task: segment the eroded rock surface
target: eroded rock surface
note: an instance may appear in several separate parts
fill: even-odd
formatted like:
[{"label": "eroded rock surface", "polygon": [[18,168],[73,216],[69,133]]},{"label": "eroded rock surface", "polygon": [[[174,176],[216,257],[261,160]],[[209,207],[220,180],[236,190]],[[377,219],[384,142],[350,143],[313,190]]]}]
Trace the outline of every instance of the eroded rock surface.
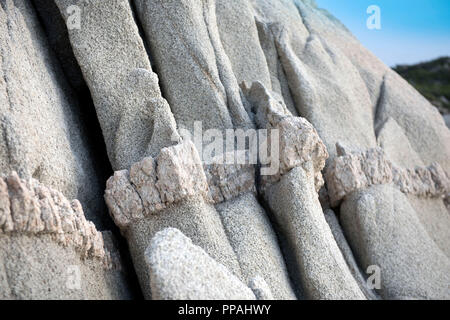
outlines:
[{"label": "eroded rock surface", "polygon": [[47,185],[60,191],[69,199],[79,199],[85,206],[86,213],[91,220],[103,226],[105,205],[97,196],[102,193],[103,186],[98,173],[101,164],[96,162],[93,150],[94,146],[88,144],[89,135],[81,119],[79,101],[70,87],[46,38],[38,17],[30,1],[20,0],[1,1],[0,12],[0,173],[5,175],[15,170],[21,177],[37,179]]},{"label": "eroded rock surface", "polygon": [[438,163],[434,163],[427,167],[403,168],[393,165],[386,157],[382,149],[371,149],[365,152],[360,152],[348,154],[335,158],[327,170],[326,177],[330,198],[333,206],[335,205],[347,195],[357,190],[366,188],[373,185],[386,184],[394,183],[403,193],[415,195],[420,197],[441,198],[446,197],[450,190],[450,180],[447,174]]},{"label": "eroded rock surface", "polygon": [[153,299],[176,300],[200,300],[204,299],[217,300],[254,300],[255,297],[251,289],[244,284],[237,278],[224,266],[213,260],[204,250],[199,247],[194,245],[191,240],[182,234],[179,230],[168,228],[157,233],[152,240],[146,252],[146,259],[151,276],[150,276]]},{"label": "eroded rock surface", "polygon": [[[450,245],[450,132],[436,109],[399,76],[365,49],[338,20],[310,0],[51,0],[1,0],[0,5],[0,174],[18,173],[0,179],[0,298],[127,298],[131,296],[110,232],[101,232],[116,222],[126,242],[144,297],[158,299],[359,299],[448,298]],[[217,129],[215,137],[227,137],[227,129],[236,133],[222,151],[215,150],[206,161],[208,138],[195,136],[197,128]],[[236,129],[245,134],[256,128],[259,147],[268,151],[256,155],[239,142]],[[381,287],[375,292],[366,284],[367,269],[381,269]],[[116,172],[107,182],[103,198],[104,176],[111,168]],[[73,271],[81,273],[81,282],[73,281]],[[105,199],[111,218],[103,207]]]},{"label": "eroded rock surface", "polygon": [[24,180],[19,178],[16,172],[4,178],[0,178],[0,255],[2,267],[0,271],[0,298],[5,299],[123,299],[131,297],[126,280],[121,270],[121,261],[110,234],[99,232],[92,222],[86,220],[81,205],[78,200],[69,201],[59,192],[43,185],[34,179]]},{"label": "eroded rock surface", "polygon": [[449,281],[450,260],[429,236],[417,216],[418,215],[408,201],[407,197],[394,187],[387,185],[372,186],[364,191],[355,192],[341,205],[341,220],[346,234],[358,260],[364,269],[371,265],[380,267],[381,286],[378,292],[386,299],[449,299],[448,285]]}]

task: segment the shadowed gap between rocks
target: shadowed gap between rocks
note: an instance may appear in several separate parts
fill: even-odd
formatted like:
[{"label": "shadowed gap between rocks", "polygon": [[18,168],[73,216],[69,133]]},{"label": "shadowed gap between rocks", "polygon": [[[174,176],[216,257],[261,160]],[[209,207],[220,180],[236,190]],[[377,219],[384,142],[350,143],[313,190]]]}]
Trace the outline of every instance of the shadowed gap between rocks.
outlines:
[{"label": "shadowed gap between rocks", "polygon": [[[137,11],[136,5],[134,0],[129,0],[130,7],[133,15],[134,20],[136,24],[141,38],[144,44],[145,49],[153,72],[158,75],[159,83],[159,87],[161,92],[161,96],[167,101],[167,97],[165,88],[159,76],[158,66],[155,62],[155,60],[151,51],[151,47],[147,39],[150,39],[146,35],[144,28]],[[170,103],[169,106],[170,108]]]},{"label": "shadowed gap between rocks", "polygon": [[[106,147],[94,104],[90,91],[85,81],[72,49],[67,31],[65,22],[57,6],[53,1],[41,0],[32,0],[30,2],[36,14],[37,18],[45,33],[49,46],[59,63],[65,77],[73,92],[72,94],[78,99],[80,109],[78,114],[82,128],[93,156],[96,160],[94,164],[97,175],[101,181],[101,185],[105,186],[108,178],[114,173],[107,154]],[[99,231],[108,230],[114,234],[116,244],[122,258],[125,271],[132,294],[136,299],[143,299],[143,295],[133,266],[127,243],[120,233],[119,229],[112,220],[105,204],[103,214],[100,218],[101,226],[96,225]],[[103,199],[103,194],[97,195]],[[58,36],[55,32],[59,32]]]},{"label": "shadowed gap between rocks", "polygon": [[374,124],[375,136],[378,138],[380,131],[383,126],[384,123],[381,118],[381,111],[382,113],[381,107],[381,103],[382,103],[385,92],[386,80],[386,73],[383,77],[382,82],[380,86],[380,90],[378,98],[375,106],[374,115]]},{"label": "shadowed gap between rocks", "polygon": [[[271,209],[264,198],[264,196],[258,191],[257,198],[259,203],[266,213],[270,223],[273,229],[276,236],[278,245],[281,250],[287,270],[290,281],[294,290],[294,292],[298,299],[301,300],[305,298],[304,290],[301,279],[300,275],[300,271],[297,264],[292,246],[284,235],[284,234]],[[257,167],[256,181],[257,191],[259,188],[260,178],[259,169]]]},{"label": "shadowed gap between rocks", "polygon": [[[167,96],[167,91],[161,79],[159,71],[159,67],[155,61],[154,57],[151,50],[151,46],[149,42],[149,37],[147,37],[142,23],[139,16],[136,5],[135,0],[129,0],[130,7],[133,15],[134,20],[138,29],[140,38],[142,39],[152,70],[158,77],[158,83],[160,90],[162,98],[168,101]],[[169,107],[173,115],[173,111],[169,102]]]}]

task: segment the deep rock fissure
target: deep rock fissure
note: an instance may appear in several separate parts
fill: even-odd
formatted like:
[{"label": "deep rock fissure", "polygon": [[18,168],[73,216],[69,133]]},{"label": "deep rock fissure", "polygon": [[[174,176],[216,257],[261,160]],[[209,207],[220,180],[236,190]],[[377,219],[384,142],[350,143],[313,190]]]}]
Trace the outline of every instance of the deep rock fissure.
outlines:
[{"label": "deep rock fissure", "polygon": [[[82,73],[72,48],[66,28],[61,28],[65,36],[56,43],[50,40],[51,36],[50,31],[42,15],[45,11],[39,6],[44,4],[38,4],[37,0],[32,0],[30,2],[41,27],[45,34],[50,49],[53,53],[60,66],[65,79],[73,91],[72,93],[78,101],[78,105],[80,109],[77,115],[80,119],[82,127],[82,131],[87,139],[90,150],[93,154],[95,170],[103,186],[106,186],[106,180],[114,173],[107,152],[105,142],[91,93]],[[127,277],[130,290],[134,298],[139,299],[143,299],[143,294],[141,290],[133,264],[127,242],[122,236],[119,229],[115,224],[109,214],[105,203],[101,215],[102,226],[95,225],[101,231],[107,230],[113,233],[118,250],[122,259],[122,264]],[[68,65],[63,63],[62,58],[57,46],[62,43],[70,47],[69,54],[69,61],[74,63],[74,65]],[[45,18],[54,20],[62,22],[65,27],[64,19],[53,0],[44,5],[54,6],[57,9],[52,12],[58,16]],[[76,79],[71,79],[69,68],[75,68],[79,73],[81,82]],[[98,197],[104,204],[103,194],[99,194]],[[78,85],[74,86],[74,81]]]}]

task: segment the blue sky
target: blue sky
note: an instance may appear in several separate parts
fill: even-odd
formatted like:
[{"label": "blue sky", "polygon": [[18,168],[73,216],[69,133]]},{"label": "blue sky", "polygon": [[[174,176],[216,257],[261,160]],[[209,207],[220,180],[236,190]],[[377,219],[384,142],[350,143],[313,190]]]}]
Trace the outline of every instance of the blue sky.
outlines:
[{"label": "blue sky", "polygon": [[[326,9],[344,23],[351,32],[371,51],[388,65],[393,66],[397,64],[409,64],[433,59],[440,56],[450,56],[450,0],[319,0],[315,0],[319,7]],[[381,30],[369,30],[366,26],[366,22],[369,15],[365,12],[370,5],[377,5],[381,10]]]}]

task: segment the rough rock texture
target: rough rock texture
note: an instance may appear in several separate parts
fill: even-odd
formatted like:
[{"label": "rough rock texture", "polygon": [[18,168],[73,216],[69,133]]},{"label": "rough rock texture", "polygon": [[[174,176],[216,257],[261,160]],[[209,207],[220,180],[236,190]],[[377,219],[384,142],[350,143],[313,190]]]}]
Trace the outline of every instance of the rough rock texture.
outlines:
[{"label": "rough rock texture", "polygon": [[[0,0],[0,176],[15,171],[19,173],[0,180],[0,298],[128,298],[132,281],[117,270],[116,262],[113,243],[96,230],[110,229],[114,221],[127,242],[133,265],[145,298],[371,299],[386,298],[448,298],[450,243],[450,133],[438,111],[398,75],[365,49],[338,20],[309,0]],[[257,157],[236,137],[205,159],[211,136],[204,134],[207,129],[218,129],[214,137],[228,137],[229,129],[256,129],[259,146]],[[382,287],[375,293],[367,287],[365,272],[375,264],[381,268]],[[81,271],[81,289],[69,289],[67,271]],[[107,182],[104,196],[110,215],[105,210],[101,192],[112,167],[115,173]],[[202,127],[204,137],[193,136]],[[220,160],[238,158],[247,162]]]},{"label": "rough rock texture", "polygon": [[219,213],[228,238],[233,248],[239,262],[243,275],[248,283],[257,275],[263,278],[271,293],[274,299],[297,299],[295,295],[278,242],[277,237],[271,225],[266,213],[252,193],[246,193],[230,201],[217,205],[216,208]]},{"label": "rough rock texture", "polygon": [[296,270],[300,279],[304,296],[309,299],[364,299],[365,297],[351,273],[335,241],[323,214],[314,185],[313,166],[310,162],[306,170],[301,167],[294,168],[276,184],[270,187],[266,192],[266,198],[287,241],[287,245],[294,255]]},{"label": "rough rock texture", "polygon": [[[370,94],[358,68],[334,41],[328,41],[324,36],[324,32],[319,32],[315,29],[323,22],[327,23],[329,28],[337,29],[337,34],[341,35],[341,30],[331,23],[309,4],[301,1],[277,1],[272,4],[267,0],[257,0],[258,5],[276,7],[263,11],[261,20],[266,21],[266,26],[271,34],[288,84],[289,90],[297,112],[311,122],[319,133],[332,156],[335,156],[333,146],[338,141],[342,141],[348,144],[363,147],[374,147],[376,143],[373,127],[372,103],[370,98]],[[346,118],[351,115],[353,120],[349,122]]]},{"label": "rough rock texture", "polygon": [[380,148],[382,148],[387,158],[394,164],[400,167],[408,168],[412,168],[416,166],[424,166],[424,163],[414,150],[411,145],[403,130],[393,118],[388,118],[378,130],[377,141]]},{"label": "rough rock texture", "polygon": [[245,127],[250,126],[250,121],[241,98],[238,84],[232,70],[231,63],[223,48],[218,31],[214,0],[136,0],[136,7],[144,28],[146,38],[150,46],[154,61],[159,73],[164,91],[176,119],[178,126],[193,131],[195,121],[203,121],[203,129],[228,129],[234,126]]},{"label": "rough rock texture", "polygon": [[[167,102],[162,98],[158,82],[158,77],[153,72],[142,40],[134,20],[128,0],[112,0],[107,2],[103,1],[77,1],[83,26],[79,29],[69,29],[70,41],[75,55],[91,92],[105,139],[110,160],[114,169],[126,169],[133,163],[140,160],[145,156],[157,154],[161,148],[170,145],[170,139],[175,132],[176,125]],[[75,3],[70,0],[55,0],[63,16],[67,19],[71,16],[66,9]]]},{"label": "rough rock texture", "polygon": [[[412,206],[418,214],[418,217],[428,232],[429,235],[444,252],[450,257],[450,223],[449,206],[446,207],[445,202],[450,200],[449,194],[445,195],[444,202],[442,198],[418,197],[412,194],[408,194],[408,198]],[[378,136],[378,143],[384,150],[387,157],[395,164],[400,167],[412,168],[416,166],[424,166],[423,162],[412,146],[401,127],[390,117],[380,129]]]},{"label": "rough rock texture", "polygon": [[[234,198],[242,194],[249,192],[256,193],[255,180],[255,166],[248,164],[224,164],[222,159],[226,159],[228,155],[224,154],[213,159],[212,164],[206,164],[204,167],[209,189],[210,196],[215,203],[220,203]],[[248,158],[245,154],[241,157]],[[231,156],[235,154],[234,152]]]},{"label": "rough rock texture", "polygon": [[[0,256],[1,260],[0,277],[0,299],[123,299],[131,297],[124,276],[121,272],[121,261],[109,235],[100,233],[91,222],[86,220],[79,200],[69,201],[58,191],[48,188],[34,179],[22,180],[14,171],[10,176],[0,179]],[[72,285],[71,278],[78,275],[80,283]],[[72,275],[71,272],[79,272]]]},{"label": "rough rock texture", "polygon": [[259,276],[256,276],[250,281],[249,286],[252,290],[257,300],[275,300],[271,292],[269,287],[265,281],[264,280],[264,279]]},{"label": "rough rock texture", "polygon": [[394,183],[403,193],[415,195],[421,197],[444,197],[450,192],[450,178],[438,163],[434,163],[427,167],[417,167],[413,169],[406,169],[395,166],[387,159],[382,149],[370,149],[365,152],[361,152],[343,155],[335,158],[331,163],[326,172],[326,177],[328,189],[332,205],[336,205],[347,195],[357,190],[366,188],[372,185]]},{"label": "rough rock texture", "polygon": [[153,238],[145,253],[145,259],[150,270],[150,280],[153,298],[159,300],[236,300],[250,300],[255,299],[253,292],[237,278],[224,266],[216,262],[201,248],[193,244],[191,240],[178,230],[173,228],[167,228],[157,233]]},{"label": "rough rock texture", "polygon": [[[277,161],[277,172],[262,177],[262,185],[277,182],[281,177],[292,169],[305,163],[311,160],[314,165],[315,179],[315,183],[317,191],[323,186],[323,180],[321,171],[325,165],[325,161],[328,157],[328,153],[325,146],[313,126],[304,118],[292,116],[283,102],[277,98],[276,93],[271,93],[259,82],[254,82],[250,88],[245,87],[244,91],[249,102],[253,105],[256,121],[259,128],[269,130],[267,142],[269,151],[271,144],[277,144],[278,148],[278,157],[275,155],[271,155],[271,162]],[[272,142],[270,130],[278,130],[278,140]],[[269,163],[269,167],[273,167],[273,163]]]},{"label": "rough rock texture", "polygon": [[398,190],[388,185],[377,185],[363,191],[354,192],[341,206],[341,221],[350,244],[363,270],[372,265],[380,266],[381,274],[381,288],[379,292],[384,299],[401,299],[405,298],[420,299],[449,299],[448,285],[450,281],[449,275],[450,265],[449,257],[445,255],[430,237],[418,218],[414,209],[410,204],[406,196]]},{"label": "rough rock texture", "polygon": [[450,172],[450,132],[438,110],[403,79],[390,69],[385,76],[377,112],[377,123],[382,123],[390,117],[396,121],[403,130],[413,148],[417,153],[425,164],[429,164],[433,162],[438,162],[446,172]]},{"label": "rough rock texture", "polygon": [[96,172],[97,168],[91,147],[87,143],[88,135],[80,120],[78,100],[71,90],[54,55],[50,49],[36,14],[30,2],[21,0],[6,0],[1,2],[0,11],[0,171],[3,175],[15,170],[22,177],[38,179],[45,184],[61,191],[66,197],[78,199],[84,204],[88,217],[99,224],[104,223],[105,208],[98,196],[102,194],[102,186]]},{"label": "rough rock texture", "polygon": [[178,229],[168,228],[157,233],[153,238],[145,254],[146,261],[150,270],[151,278],[150,276],[152,294],[154,299],[175,300],[253,300],[256,298],[252,291],[229,271],[226,267],[218,263],[213,259],[201,248],[193,244],[191,240],[182,234]]},{"label": "rough rock texture", "polygon": [[16,172],[12,174],[4,179],[0,177],[0,195],[1,199],[0,218],[0,228],[1,234],[9,234],[18,233],[30,235],[51,235],[55,241],[64,246],[72,246],[79,251],[82,257],[99,259],[108,269],[112,266],[111,255],[104,248],[103,237],[96,229],[93,223],[86,220],[79,200],[69,201],[59,192],[46,187],[33,179],[26,181],[19,178]]},{"label": "rough rock texture", "polygon": [[194,145],[189,141],[176,146],[162,149],[155,161],[151,156],[132,166],[129,172],[125,170],[116,172],[108,181],[105,193],[105,200],[116,223],[121,228],[126,229],[132,221],[142,219],[157,211],[164,209],[169,205],[190,197],[201,196],[208,200],[208,186],[202,166]]},{"label": "rough rock texture", "polygon": [[374,290],[368,287],[366,278],[363,273],[360,269],[351,249],[348,243],[338,220],[335,214],[332,210],[329,209],[324,211],[325,218],[330,228],[338,246],[353,276],[358,283],[359,287],[366,297],[368,299],[375,300],[380,298],[374,291]]},{"label": "rough rock texture", "polygon": [[113,218],[127,239],[141,286],[146,297],[151,297],[150,281],[144,258],[145,251],[153,236],[164,228],[171,227],[179,229],[216,260],[228,267],[237,277],[242,276],[239,264],[225,234],[219,215],[212,204],[212,200],[209,195],[206,177],[198,155],[192,142],[188,141],[175,146],[162,149],[155,162],[150,158],[144,159],[141,163],[135,164],[130,171],[119,171],[108,181],[105,199]]}]

